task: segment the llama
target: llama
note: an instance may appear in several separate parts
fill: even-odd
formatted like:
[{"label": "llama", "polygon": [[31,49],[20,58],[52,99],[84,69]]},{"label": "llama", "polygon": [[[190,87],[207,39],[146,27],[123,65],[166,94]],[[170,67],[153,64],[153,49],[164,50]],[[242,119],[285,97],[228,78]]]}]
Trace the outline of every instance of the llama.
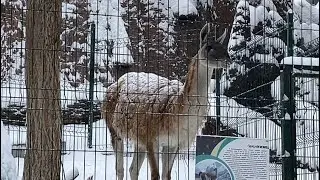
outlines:
[{"label": "llama", "polygon": [[227,30],[218,38],[214,41],[212,33],[212,24],[207,24],[201,29],[200,36],[200,48],[197,54],[193,58],[189,66],[185,84],[175,80],[171,80],[151,73],[137,72],[132,72],[125,74],[118,79],[118,81],[109,86],[107,90],[105,100],[102,106],[102,116],[106,120],[111,136],[112,145],[115,151],[116,159],[116,170],[118,179],[122,180],[124,176],[123,162],[124,138],[133,142],[135,151],[131,165],[129,169],[131,180],[138,180],[139,172],[146,155],[148,158],[151,171],[151,179],[155,180],[160,179],[159,168],[159,153],[162,149],[162,179],[171,179],[171,172],[176,154],[181,148],[189,148],[194,140],[199,129],[202,125],[208,110],[208,98],[209,86],[212,74],[214,69],[224,67],[225,63],[216,59],[227,59],[227,49],[222,44],[226,36]]}]

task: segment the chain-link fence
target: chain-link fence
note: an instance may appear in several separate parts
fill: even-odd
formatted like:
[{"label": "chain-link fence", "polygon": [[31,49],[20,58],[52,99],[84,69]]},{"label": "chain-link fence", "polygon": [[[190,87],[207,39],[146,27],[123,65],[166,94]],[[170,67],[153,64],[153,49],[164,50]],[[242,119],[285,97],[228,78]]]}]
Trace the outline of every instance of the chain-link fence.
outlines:
[{"label": "chain-link fence", "polygon": [[[269,179],[288,179],[314,180],[319,178],[319,1],[295,0],[291,3],[270,0],[254,1],[220,1],[214,2],[205,0],[171,1],[151,0],[147,1],[125,0],[69,0],[62,2],[61,44],[60,51],[60,96],[62,123],[61,148],[55,149],[61,152],[62,169],[60,179],[98,179],[116,179],[123,175],[116,168],[121,160],[115,156],[117,151],[113,141],[121,137],[124,144],[123,153],[124,179],[131,179],[133,170],[129,167],[138,155],[150,151],[146,148],[138,151],[135,145],[146,137],[132,135],[158,128],[154,136],[147,136],[161,139],[160,135],[178,132],[183,125],[167,120],[182,113],[191,124],[199,121],[201,115],[204,125],[195,131],[193,135],[215,135],[250,138],[268,139],[269,148]],[[2,171],[9,175],[11,165],[18,178],[22,178],[27,150],[35,150],[27,146],[27,113],[33,110],[27,105],[28,90],[26,83],[26,30],[28,6],[26,0],[8,1],[1,1],[1,106],[2,136],[8,134],[10,143],[2,138],[2,147],[9,145],[13,161],[2,158]],[[160,152],[169,137],[177,139],[178,145],[184,139],[188,142],[185,148],[178,151],[168,151],[167,154],[177,154],[171,170],[171,179],[197,179],[195,165],[196,145],[195,140],[177,133],[177,136],[165,136],[155,152],[158,156],[157,165],[160,176],[164,175],[162,169],[164,165],[161,159],[166,153]],[[211,28],[215,37],[212,43],[217,46],[215,58],[223,57],[228,52],[220,68],[213,69],[212,80],[209,68],[199,72],[194,60],[198,60],[202,46],[200,30],[208,22],[213,22],[215,28]],[[184,99],[183,93],[205,82],[209,83],[210,91],[206,91],[209,112],[204,114],[191,108],[184,111],[173,111],[177,104],[184,104],[178,99]],[[141,164],[139,179],[152,179],[154,175],[154,167],[148,163],[151,157],[148,156],[148,160]],[[110,130],[109,119],[103,119],[101,113],[108,117],[108,112],[117,122],[121,116],[124,123],[113,122],[116,135]],[[150,125],[138,114],[135,127],[130,127],[130,113],[142,114],[150,120]],[[217,39],[226,27],[228,33],[220,48],[217,44]],[[114,99],[106,98],[106,91],[112,93],[123,91]],[[138,72],[132,77],[119,78],[129,72]],[[202,76],[192,79],[192,74],[206,74],[207,79]],[[194,96],[190,94],[189,98],[184,105],[191,103]],[[185,129],[190,133],[192,127],[188,124]],[[113,104],[117,104],[111,112],[107,111]],[[198,102],[203,97],[198,94]],[[147,75],[140,72],[152,73]]]}]

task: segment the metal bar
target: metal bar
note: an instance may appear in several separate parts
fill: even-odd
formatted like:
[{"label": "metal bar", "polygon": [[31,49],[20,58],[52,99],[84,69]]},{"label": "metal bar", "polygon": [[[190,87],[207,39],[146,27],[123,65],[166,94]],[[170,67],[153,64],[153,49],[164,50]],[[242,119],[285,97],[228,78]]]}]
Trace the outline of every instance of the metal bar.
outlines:
[{"label": "metal bar", "polygon": [[89,115],[88,132],[88,147],[91,148],[92,148],[92,137],[93,119],[93,100],[94,82],[94,59],[95,52],[94,54],[95,48],[95,25],[93,22],[91,25],[91,36],[90,55],[90,70],[89,83],[90,81],[89,90],[89,98],[90,104]]},{"label": "metal bar", "polygon": [[[285,65],[286,66],[291,66],[297,69],[302,69],[306,70],[315,71],[319,72],[319,66],[303,65],[286,64],[281,64],[280,62],[279,67],[283,69]],[[249,64],[255,66],[273,65],[275,64],[271,62],[252,62],[246,63],[246,62],[243,64]],[[238,61],[232,61],[235,62],[242,63],[244,62]]]},{"label": "metal bar", "polygon": [[[294,114],[295,114],[294,87],[293,66],[284,66],[283,72],[282,72],[280,77],[281,81],[281,102],[284,113],[283,111],[284,118],[282,118],[282,159],[283,157],[282,166],[282,180],[297,180],[296,159],[296,124]],[[287,48],[288,56],[293,56],[293,13],[289,11],[288,15],[288,19]]]},{"label": "metal bar", "polygon": [[294,73],[293,76],[296,77],[311,78],[319,78],[319,74],[317,73],[314,74],[310,73]]},{"label": "metal bar", "polygon": [[294,53],[293,48],[294,44],[293,33],[294,28],[293,25],[294,24],[293,21],[293,12],[291,11],[292,12],[288,12],[288,19],[287,40],[287,51],[288,49],[287,54],[288,52],[287,56],[293,56],[293,51]]},{"label": "metal bar", "polygon": [[216,134],[219,135],[220,133],[220,129],[221,115],[221,111],[220,96],[221,92],[220,91],[220,85],[221,73],[219,70],[216,74]]},{"label": "metal bar", "polygon": [[[319,72],[319,66],[313,66],[299,65],[290,65],[291,66],[295,68],[296,69],[300,69],[314,71]],[[288,65],[284,65],[284,66],[288,66]]]}]

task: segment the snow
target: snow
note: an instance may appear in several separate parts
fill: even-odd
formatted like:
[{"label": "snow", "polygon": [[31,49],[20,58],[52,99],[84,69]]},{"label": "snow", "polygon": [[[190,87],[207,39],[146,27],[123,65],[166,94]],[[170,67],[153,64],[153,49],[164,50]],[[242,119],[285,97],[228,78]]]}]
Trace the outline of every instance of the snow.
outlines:
[{"label": "snow", "polygon": [[[124,11],[120,5],[117,0],[105,0],[101,1],[93,0],[89,0],[91,14],[90,15],[89,21],[96,23],[96,38],[97,48],[96,52],[97,54],[95,62],[102,62],[107,61],[105,62],[120,63],[124,63],[129,64],[133,62],[133,59],[131,55],[131,51],[129,50],[130,42],[124,24],[125,24],[121,17],[121,13],[119,13]],[[111,41],[114,43],[113,56],[108,57],[107,48],[108,46],[107,41]]]},{"label": "snow", "polygon": [[319,67],[319,58],[307,57],[296,57],[288,56],[290,57],[285,57],[281,62],[280,64],[290,65],[303,66],[308,66]]},{"label": "snow", "polygon": [[[66,155],[63,156],[63,165],[67,174],[78,170],[79,174],[78,179],[85,179],[90,176],[99,179],[116,179],[116,175],[114,166],[116,161],[110,143],[109,132],[106,127],[105,121],[101,120],[93,123],[93,149],[87,148],[87,136],[88,130],[86,125],[65,125],[63,129],[63,139],[66,143]],[[282,157],[281,142],[281,128],[272,121],[261,114],[251,110],[235,102],[234,100],[221,95],[221,119],[223,124],[235,129],[240,133],[248,137],[257,138],[265,138],[269,139],[269,148],[277,151],[277,156]],[[307,103],[299,103],[297,107],[297,114],[301,120],[306,119],[305,124],[297,128],[297,158],[304,163],[308,163],[312,167],[318,167],[318,160],[311,157],[319,157],[319,142],[315,138],[319,137],[319,131],[315,128],[319,127],[319,112]],[[195,170],[194,153],[194,146],[184,153],[189,153],[189,160],[186,155],[181,155],[179,160],[175,161],[172,174],[173,179],[193,179]],[[10,138],[14,143],[25,143],[25,128],[11,125],[6,128],[10,130]],[[125,150],[125,177],[129,180],[129,174],[128,170],[131,162],[133,149],[128,141]],[[144,179],[150,178],[149,166],[146,160],[142,166],[140,178],[144,177]],[[215,115],[215,94],[211,94],[210,103],[210,115]],[[23,158],[15,158],[19,171],[19,175],[22,176],[23,162]],[[307,175],[301,175],[301,177],[318,177],[317,173],[310,173]],[[298,172],[307,172],[298,168]],[[271,169],[271,172],[277,171],[277,169]],[[271,164],[269,168],[275,168]],[[314,118],[314,122],[309,120]],[[160,170],[162,166],[160,161]],[[279,177],[281,174],[277,174]]]},{"label": "snow", "polygon": [[170,8],[173,14],[174,13],[178,13],[180,15],[197,14],[198,14],[198,12],[196,8],[196,1],[192,0],[170,0],[169,3],[167,7],[171,7]]},{"label": "snow", "polygon": [[71,51],[75,51],[73,50],[81,48],[79,49],[85,49],[86,48],[86,44],[85,43],[81,44],[77,42],[73,42],[71,45]]},{"label": "snow", "polygon": [[[304,77],[305,78],[296,78],[295,86],[299,88],[300,89],[296,92],[300,94],[301,95],[296,95],[299,96],[303,95],[303,100],[311,104],[313,103],[318,104],[319,94],[319,79],[312,78],[308,78]],[[279,75],[271,85],[271,94],[277,102],[281,100],[280,89],[280,77]],[[302,72],[300,71],[295,71],[300,73]]]},{"label": "snow", "polygon": [[[25,74],[25,64],[24,60],[25,52],[25,41],[25,40],[12,42],[13,46],[9,48],[4,52],[4,56],[9,55],[14,61],[10,63],[11,67],[8,72],[4,72],[8,77],[5,81],[1,81],[1,106],[6,107],[10,104],[25,106],[26,102],[26,90],[24,72]],[[78,60],[78,62],[71,62],[65,63],[70,66],[70,69],[66,68],[61,70],[61,98],[63,107],[80,99],[88,99],[89,82],[87,81],[83,82],[77,89],[71,86],[70,83],[78,81],[81,82],[82,75],[76,70],[76,64],[84,64],[85,57],[87,56],[83,55]],[[108,61],[117,62],[123,62],[130,63],[133,61],[127,46],[128,43],[123,45],[115,43],[115,47],[113,52],[115,55],[111,58],[107,57],[106,49],[97,52],[96,64],[95,65],[99,70],[95,72],[96,79],[105,79],[107,83],[113,82],[113,79],[110,72],[106,70],[104,71],[98,71],[101,69],[111,65],[103,62],[110,62]],[[122,38],[120,41],[124,41],[122,39],[127,37],[127,33],[123,34],[125,32],[123,20],[117,23],[119,18],[114,17],[109,21],[113,23],[113,25],[110,33],[106,31],[107,24],[104,18],[108,16],[106,14],[103,16],[99,16],[99,19],[95,14],[95,20],[103,25],[99,32],[97,30],[97,36],[101,35],[102,40]],[[69,19],[76,15],[77,8],[75,4],[63,2],[62,5],[62,13],[64,17]],[[95,99],[102,99],[104,90],[103,86],[99,81],[95,87]],[[87,48],[87,44],[81,43],[76,41],[71,44],[71,52],[76,48],[80,48],[84,49]],[[21,22],[17,22],[19,27],[25,32],[25,28]],[[98,7],[105,7],[109,1],[101,1],[102,4]],[[110,16],[115,14],[116,11],[109,7],[109,8],[113,10]],[[13,32],[7,32],[6,36],[10,36]],[[105,45],[104,48],[106,48],[106,43],[104,41],[99,44]],[[108,12],[108,8],[103,8],[106,13]],[[18,1],[16,2],[8,2],[11,3],[18,3],[23,1]],[[3,35],[3,26],[0,33]],[[123,37],[118,35],[122,32]],[[93,1],[94,3],[99,1]],[[119,27],[120,31],[117,31]],[[21,37],[25,37],[22,34]],[[71,29],[66,29],[67,31]]]},{"label": "snow", "polygon": [[[1,86],[1,107],[7,107],[10,105],[26,106],[26,90],[25,81],[19,81],[16,83],[7,83]],[[89,97],[89,82],[86,82],[82,84],[80,84],[80,86],[76,88],[71,86],[66,79],[64,79],[62,75],[61,77],[61,81],[60,85],[61,93],[61,105],[64,109],[65,108],[69,105],[74,103],[78,100],[87,99],[88,101]],[[102,101],[104,97],[104,95],[105,89],[101,83],[96,83],[94,86],[94,96],[93,100],[95,101],[97,100]],[[108,78],[112,78],[111,77],[110,73]]]},{"label": "snow", "polygon": [[260,5],[260,6],[264,6],[264,7],[269,9],[269,11],[276,11],[277,9],[272,0],[261,0]]},{"label": "snow", "polygon": [[269,16],[272,22],[275,23],[273,22],[278,22],[282,20],[283,20],[281,16],[279,15],[277,11],[269,11],[269,14],[268,12],[269,15],[267,16]]},{"label": "snow", "polygon": [[308,2],[305,0],[294,0],[293,3],[293,9],[294,13],[298,15],[299,16],[302,23],[307,23],[311,24],[312,23],[319,24],[319,6],[313,6]]},{"label": "snow", "polygon": [[304,163],[308,163],[310,167],[314,169],[319,168],[319,158],[316,159],[311,157],[319,157],[319,108],[305,101],[299,97],[295,97],[296,103],[296,111],[295,116],[297,123],[300,123],[300,125],[297,125],[297,152],[298,160],[300,160]]},{"label": "snow", "polygon": [[290,153],[288,151],[284,151],[286,152],[281,156],[284,157],[290,157]]},{"label": "snow", "polygon": [[[220,106],[221,104],[221,120],[224,125],[228,125],[228,127],[233,128],[239,133],[251,138],[265,138],[269,139],[269,148],[273,150],[279,149],[281,153],[281,128],[272,121],[267,119],[261,114],[247,108],[239,104],[234,100],[227,97],[221,94]],[[215,98],[211,98],[210,105],[211,109],[210,110],[210,115],[215,116],[216,112],[216,100]],[[215,97],[215,93],[210,96]],[[268,126],[268,129],[264,128]]]},{"label": "snow", "polygon": [[1,86],[1,107],[6,107],[10,104],[23,105],[21,106],[26,105],[26,93],[25,86],[23,82],[19,82],[21,83],[8,83]]},{"label": "snow", "polygon": [[78,168],[75,167],[70,170],[66,172],[68,173],[65,174],[65,180],[73,180],[79,176],[79,172]]},{"label": "snow", "polygon": [[[13,59],[13,63],[11,63],[11,67],[10,70],[5,74],[9,77],[8,78],[7,80],[3,82],[1,80],[1,86],[4,86],[2,85],[7,83],[16,84],[21,84],[22,81],[24,81],[24,75],[23,77],[24,72],[25,60],[24,62],[25,50],[24,52],[25,46],[25,40],[20,41],[22,42],[16,41],[12,42],[13,47],[7,48],[7,51],[5,51],[4,56],[7,56],[12,58]],[[25,32],[25,27],[20,27],[24,32]],[[10,36],[9,34],[6,36]],[[20,24],[22,23],[17,23]]]},{"label": "snow", "polygon": [[[249,19],[245,20],[246,17],[250,17],[250,12],[249,8],[251,7],[247,1],[242,0],[237,4],[236,11],[237,17],[234,19],[233,26],[231,33],[230,39],[228,45],[228,49],[232,50],[233,49],[242,45],[245,40],[243,33],[246,23],[249,23]],[[239,29],[242,28],[244,28],[240,30],[236,30],[234,29]]]},{"label": "snow", "polygon": [[269,19],[269,15],[268,11],[265,6],[260,6],[256,7],[250,6],[250,23],[253,27],[258,25],[259,22],[263,22],[261,23],[266,24],[264,23],[266,19]]},{"label": "snow", "polygon": [[[319,79],[315,80],[310,78],[301,78],[297,80],[295,85],[301,89],[298,92],[312,91],[302,97],[298,95],[295,96],[296,111],[294,115],[297,125],[296,132],[297,136],[297,159],[304,163],[308,163],[310,167],[315,168],[313,169],[319,168],[319,160],[313,157],[319,157],[319,111],[318,107],[313,104],[314,102],[318,102],[319,94]],[[280,76],[271,84],[271,93],[274,98],[280,103]],[[289,114],[286,113],[285,119],[290,120]],[[283,99],[289,99],[288,98]]]},{"label": "snow", "polygon": [[[1,107],[7,107],[10,105],[26,106],[26,89],[25,82],[23,81],[18,82],[20,83],[7,83],[1,86]],[[76,88],[71,86],[65,78],[64,80],[62,75],[61,77],[61,82],[60,86],[61,90],[61,106],[64,108],[71,104],[75,103],[78,100],[85,99],[89,99],[89,82],[84,83],[79,85],[81,86]],[[101,83],[96,83],[94,87],[94,97],[93,101],[98,100],[102,101],[104,96],[104,93],[105,89]],[[108,76],[111,77],[111,75]]]},{"label": "snow", "polygon": [[[176,80],[170,80],[152,73],[146,73],[140,72],[141,73],[131,72],[126,74],[119,78],[118,82],[127,84],[124,86],[120,86],[116,88],[122,96],[120,97],[130,100],[135,103],[138,98],[141,102],[145,102],[149,101],[154,102],[159,101],[161,102],[167,98],[173,95],[177,95],[183,87],[182,83]],[[154,93],[154,98],[147,97],[143,95],[149,95]],[[128,94],[128,92],[140,92],[136,94]],[[125,100],[122,102],[126,102]]]},{"label": "snow", "polygon": [[236,9],[237,7],[237,11],[239,9],[247,9],[248,6],[249,8],[249,2],[244,0],[240,0],[238,3]]},{"label": "snow", "polygon": [[[195,0],[193,1],[197,1],[200,2],[206,9],[207,7],[208,5],[209,7],[213,5],[213,1],[215,0]],[[183,0],[179,0],[181,1]]]},{"label": "snow", "polygon": [[296,44],[299,39],[303,38],[304,43],[307,43],[315,39],[319,38],[319,25],[314,23],[300,23],[299,21],[295,21],[294,24],[294,40]]},{"label": "snow", "polygon": [[1,0],[1,4],[9,3],[10,4],[13,6],[15,6],[20,9],[23,9],[23,1],[15,1]]},{"label": "snow", "polygon": [[[296,85],[299,89],[297,92],[298,95],[305,101],[311,103],[309,104],[314,104],[319,106],[319,77],[318,79],[314,78],[310,78],[302,77],[304,78],[299,77],[301,78],[296,78]],[[296,71],[299,73],[303,73],[303,71]]]},{"label": "snow", "polygon": [[[233,59],[239,60],[243,56],[249,57],[249,51],[258,46],[264,47],[264,51],[268,51],[268,53],[256,54],[250,59],[256,62],[273,63],[277,64],[276,58],[281,54],[283,54],[286,50],[286,45],[278,36],[278,32],[274,30],[276,25],[277,24],[282,22],[282,18],[276,11],[273,7],[273,3],[269,4],[268,8],[262,5],[252,6],[254,5],[249,5],[247,1],[239,1],[237,8],[237,13],[238,15],[235,20],[232,30],[232,34],[230,37],[229,43],[228,45],[229,53]],[[244,34],[244,28],[250,28],[245,26],[246,23],[242,17],[247,16],[247,20],[250,26],[251,30],[251,40],[249,41],[245,39]],[[259,25],[261,29],[263,25],[263,31],[259,33],[255,32]],[[269,21],[271,21],[271,25],[267,25]],[[240,26],[241,30],[234,31],[235,29],[239,29]],[[264,33],[264,35],[260,35],[260,33]],[[262,59],[269,59],[267,61]],[[250,37],[250,33],[248,36]]]},{"label": "snow", "polygon": [[2,120],[1,122],[1,180],[15,180],[17,179],[17,175],[16,166],[14,159],[11,153],[11,143],[10,138],[8,134],[6,129],[5,129]]},{"label": "snow", "polygon": [[[62,156],[63,167],[64,167],[66,174],[63,176],[68,177],[73,176],[79,173],[79,175],[75,180],[86,179],[91,176],[92,176],[98,180],[111,179],[116,179],[115,164],[116,160],[112,150],[109,132],[106,127],[104,119],[93,123],[93,149],[87,148],[87,136],[88,130],[86,125],[65,125],[63,130],[64,140],[66,143],[66,150],[67,154]],[[178,180],[193,179],[194,175],[195,162],[194,159],[194,150],[190,149],[189,152],[180,151],[181,155],[177,156],[172,172],[172,180]],[[133,149],[129,143],[125,148],[126,157],[124,158],[125,178],[129,180],[129,167],[131,163]],[[140,171],[140,179],[150,179],[150,168],[146,159]],[[23,168],[24,158],[15,158],[16,165],[19,167],[19,180],[21,179],[23,172]],[[11,139],[15,139],[20,135],[19,131],[14,131],[12,130],[18,128],[15,126],[5,127],[11,129],[14,133],[9,135]],[[181,153],[189,153],[190,159],[186,158],[188,156]],[[162,166],[160,160],[160,170]],[[25,139],[19,142],[25,141]]]},{"label": "snow", "polygon": [[[174,14],[179,15],[198,14],[198,12],[196,8],[197,4],[196,5],[197,1],[195,0],[172,0],[168,1],[158,0],[144,0],[144,3],[148,3],[151,6],[153,6],[153,8],[149,7],[150,11],[154,11],[151,9],[159,9],[163,10],[163,14],[168,15],[169,15],[169,18],[173,18]],[[148,12],[151,14],[154,12]]]},{"label": "snow", "polygon": [[63,18],[67,19],[68,18],[72,18],[76,19],[77,15],[75,12],[76,12],[77,7],[74,5],[66,2],[62,2],[62,12],[63,12],[62,14]]},{"label": "snow", "polygon": [[271,53],[267,54],[262,54],[256,53],[251,57],[249,58],[253,60],[253,62],[263,63],[267,63],[278,64],[276,59],[275,59]]},{"label": "snow", "polygon": [[[234,100],[222,95],[220,100],[221,108],[221,120],[223,124],[235,129],[239,133],[251,138],[265,138],[269,140],[269,148],[272,150],[276,150],[277,156],[282,157],[281,138],[281,127],[277,125],[272,121],[264,116],[264,115],[251,110],[239,104]],[[301,98],[296,97],[298,102],[296,115],[298,124],[301,120],[305,120],[304,125],[297,125],[297,160],[299,160],[303,163],[308,163],[313,168],[319,168],[319,159],[314,157],[319,157],[319,110],[307,102],[303,102]],[[210,105],[211,105],[210,114],[215,116],[216,112],[215,103],[216,98],[211,98]],[[317,172],[311,173],[309,177],[317,176]],[[306,173],[308,170],[300,170],[297,171]],[[271,163],[270,167],[273,172],[272,165]],[[211,97],[216,97],[213,93]],[[301,177],[305,178],[302,174]]]},{"label": "snow", "polygon": [[[146,49],[147,45],[149,36],[145,33],[146,29],[144,28],[155,28],[156,32],[155,36],[159,37],[158,42],[164,45],[157,49],[156,53],[163,55],[167,55],[176,51],[177,47],[172,46],[176,43],[174,36],[175,34],[174,27],[178,16],[184,15],[188,15],[192,14],[194,15],[198,14],[197,7],[197,0],[172,0],[168,1],[160,0],[145,0],[141,2],[148,10],[146,14],[142,14],[139,22],[136,22],[139,29],[139,42],[135,42],[138,46],[139,53],[141,53],[143,57],[147,58],[147,53],[150,49]],[[132,14],[136,14],[137,10],[135,6],[125,5],[128,9],[125,15]],[[148,21],[149,17],[161,17],[154,21]],[[156,43],[154,39],[151,41]],[[132,3],[130,0],[128,4]]]},{"label": "snow", "polygon": [[[263,45],[265,50],[275,50],[278,52],[271,52],[268,56],[272,61],[267,63],[277,63],[279,55],[286,54],[286,45],[280,38],[280,32],[279,25],[286,27],[286,23],[277,12],[276,8],[271,0],[261,1],[258,4],[255,2],[240,0],[237,6],[237,15],[234,22],[228,46],[229,52],[232,59],[240,60],[245,54],[247,49],[251,49],[259,45]],[[300,2],[300,0],[295,0],[297,8],[293,8],[295,14],[294,17],[294,41],[296,46],[300,46],[302,43],[306,44],[319,38],[319,14],[317,6],[313,6],[304,0]],[[244,23],[243,15],[249,16],[249,24],[251,28],[251,41],[246,40],[243,34],[245,21]],[[263,31],[256,32],[256,30],[263,28]],[[303,15],[299,17],[299,15],[302,11]],[[247,8],[250,12],[245,12]],[[233,31],[237,28],[237,32]],[[242,13],[242,16],[238,15]],[[236,22],[241,22],[240,24]],[[239,30],[239,25],[241,29]]]}]

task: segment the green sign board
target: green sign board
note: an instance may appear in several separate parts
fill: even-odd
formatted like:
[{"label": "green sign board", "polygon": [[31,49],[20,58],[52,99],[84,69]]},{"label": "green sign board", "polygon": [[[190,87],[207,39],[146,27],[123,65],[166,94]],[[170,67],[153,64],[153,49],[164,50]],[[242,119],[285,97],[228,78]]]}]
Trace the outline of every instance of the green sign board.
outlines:
[{"label": "green sign board", "polygon": [[200,180],[269,180],[269,154],[268,141],[264,139],[256,139],[232,137],[212,136],[197,136],[196,147],[196,151],[195,180]]}]

